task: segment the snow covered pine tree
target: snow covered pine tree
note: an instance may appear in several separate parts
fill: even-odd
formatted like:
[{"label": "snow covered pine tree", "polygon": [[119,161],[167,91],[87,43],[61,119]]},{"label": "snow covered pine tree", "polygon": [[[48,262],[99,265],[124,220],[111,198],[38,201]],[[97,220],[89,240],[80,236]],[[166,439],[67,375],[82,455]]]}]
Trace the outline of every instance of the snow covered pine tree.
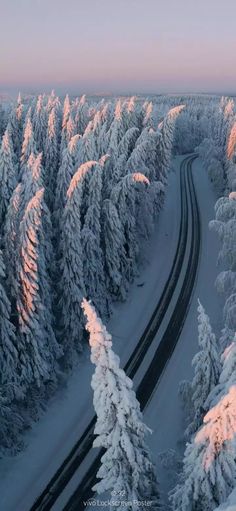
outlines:
[{"label": "snow covered pine tree", "polygon": [[195,433],[201,425],[204,414],[208,411],[206,401],[211,391],[218,383],[220,372],[220,368],[219,355],[217,349],[215,336],[211,329],[210,320],[199,300],[198,313],[198,341],[201,349],[194,357],[192,363],[195,373],[191,385],[191,393],[194,415],[192,422],[188,428],[186,433],[190,434]]},{"label": "snow covered pine tree", "polygon": [[100,494],[107,491],[116,496],[115,500],[119,502],[116,508],[119,511],[124,509],[124,502],[126,511],[144,510],[148,501],[150,509],[155,511],[160,509],[160,504],[155,469],[150,459],[150,454],[145,442],[145,436],[150,430],[143,422],[139,404],[132,388],[133,384],[120,367],[120,359],[112,350],[112,341],[110,336],[91,303],[83,298],[82,307],[87,320],[86,328],[90,336],[89,341],[91,349],[91,360],[96,366],[95,372],[92,378],[92,387],[94,391],[94,405],[97,416],[97,421],[95,427],[95,433],[97,437],[94,442],[94,447],[104,447],[106,451],[101,460],[102,464],[96,476],[101,480],[92,488]]},{"label": "snow covered pine tree", "polygon": [[208,412],[204,418],[204,425],[197,433],[190,444],[187,444],[184,459],[184,466],[180,484],[178,484],[171,494],[172,506],[173,511],[213,511],[218,504],[223,503],[234,487],[236,474],[235,455],[236,409],[236,386],[232,385],[226,395]]}]

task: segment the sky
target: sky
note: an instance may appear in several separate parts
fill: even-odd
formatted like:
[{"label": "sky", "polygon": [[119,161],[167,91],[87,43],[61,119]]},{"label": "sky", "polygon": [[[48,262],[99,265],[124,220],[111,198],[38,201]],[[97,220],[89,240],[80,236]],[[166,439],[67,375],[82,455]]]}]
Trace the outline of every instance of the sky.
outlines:
[{"label": "sky", "polygon": [[213,92],[236,93],[236,0],[0,0],[0,91],[47,92],[53,88],[58,92],[107,94],[123,92],[150,93],[175,92]]}]

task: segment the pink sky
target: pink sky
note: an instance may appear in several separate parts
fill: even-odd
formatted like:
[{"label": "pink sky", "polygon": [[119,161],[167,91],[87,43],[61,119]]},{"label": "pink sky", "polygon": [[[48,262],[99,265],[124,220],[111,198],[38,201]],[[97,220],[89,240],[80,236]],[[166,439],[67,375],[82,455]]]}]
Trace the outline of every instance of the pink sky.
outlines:
[{"label": "pink sky", "polygon": [[12,0],[0,0],[1,25],[0,38],[0,86],[2,90],[7,88],[28,90],[32,89],[39,90],[54,87],[64,90],[108,92],[131,91],[143,92],[176,91],[236,91],[236,68],[235,64],[236,46],[236,4],[235,0],[165,0]]}]

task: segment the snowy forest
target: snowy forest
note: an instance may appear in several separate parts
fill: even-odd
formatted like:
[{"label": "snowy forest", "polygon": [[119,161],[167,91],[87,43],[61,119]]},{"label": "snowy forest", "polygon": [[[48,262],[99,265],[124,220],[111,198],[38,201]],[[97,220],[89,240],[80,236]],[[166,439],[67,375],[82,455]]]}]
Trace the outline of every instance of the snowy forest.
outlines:
[{"label": "snowy forest", "polygon": [[[16,102],[0,105],[0,441],[1,463],[10,458],[17,459],[27,446],[27,436],[35,423],[39,423],[55,397],[66,384],[72,373],[80,370],[80,361],[85,350],[91,351],[91,361],[95,368],[92,380],[96,418],[94,448],[102,447],[104,451],[93,491],[98,494],[117,495],[122,499],[115,509],[124,509],[124,501],[131,501],[128,511],[145,510],[148,502],[150,510],[195,511],[213,511],[236,510],[236,306],[236,112],[233,98],[203,95],[102,98],[86,97],[59,97],[53,92],[49,95],[18,98]],[[184,458],[176,460],[175,453],[167,453],[173,466],[173,486],[164,496],[155,465],[161,461],[148,447],[149,427],[145,420],[131,379],[122,367],[116,351],[116,339],[109,334],[106,327],[117,303],[128,301],[131,285],[142,273],[142,254],[158,225],[159,219],[169,193],[169,184],[174,159],[190,153],[200,158],[215,197],[215,217],[209,222],[209,231],[219,240],[218,275],[215,285],[223,310],[219,330],[214,332],[206,298],[200,295],[196,315],[198,326],[198,350],[192,361],[193,379],[179,382],[179,391],[185,423],[182,441]],[[78,387],[78,400],[85,389]],[[133,503],[143,501],[143,508]]]}]

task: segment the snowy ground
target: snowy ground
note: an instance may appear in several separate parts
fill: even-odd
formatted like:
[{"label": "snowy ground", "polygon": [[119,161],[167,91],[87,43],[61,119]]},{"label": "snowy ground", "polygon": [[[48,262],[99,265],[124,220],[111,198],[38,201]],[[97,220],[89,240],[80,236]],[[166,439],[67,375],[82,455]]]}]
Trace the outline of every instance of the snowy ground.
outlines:
[{"label": "snowy ground", "polygon": [[[28,447],[16,459],[0,462],[0,509],[6,511],[28,511],[34,500],[44,488],[83,431],[93,415],[92,396],[90,381],[93,369],[89,359],[89,352],[85,351],[77,370],[71,377],[67,387],[60,391],[51,402],[48,410],[38,424],[34,426],[27,439]],[[178,382],[191,376],[191,360],[197,348],[196,300],[198,296],[210,315],[214,329],[219,329],[221,316],[220,305],[213,285],[217,274],[216,261],[219,246],[215,235],[208,230],[208,221],[214,217],[213,209],[215,198],[210,185],[200,163],[196,162],[194,166],[194,175],[201,212],[203,241],[200,268],[192,304],[178,345],[153,396],[145,412],[145,420],[154,431],[149,440],[152,450],[155,454],[162,489],[165,493],[170,489],[171,481],[170,473],[161,468],[157,454],[169,448],[176,448],[181,451],[180,441],[183,430],[183,419],[178,398]],[[160,216],[159,221],[151,241],[147,244],[139,277],[131,288],[128,299],[125,303],[116,305],[113,316],[108,325],[108,329],[113,334],[114,350],[119,353],[123,366],[143,331],[160,296],[171,267],[177,243],[180,216],[179,173],[175,171],[170,173],[169,186],[165,206]],[[175,169],[179,169],[180,157],[174,163]]]}]

